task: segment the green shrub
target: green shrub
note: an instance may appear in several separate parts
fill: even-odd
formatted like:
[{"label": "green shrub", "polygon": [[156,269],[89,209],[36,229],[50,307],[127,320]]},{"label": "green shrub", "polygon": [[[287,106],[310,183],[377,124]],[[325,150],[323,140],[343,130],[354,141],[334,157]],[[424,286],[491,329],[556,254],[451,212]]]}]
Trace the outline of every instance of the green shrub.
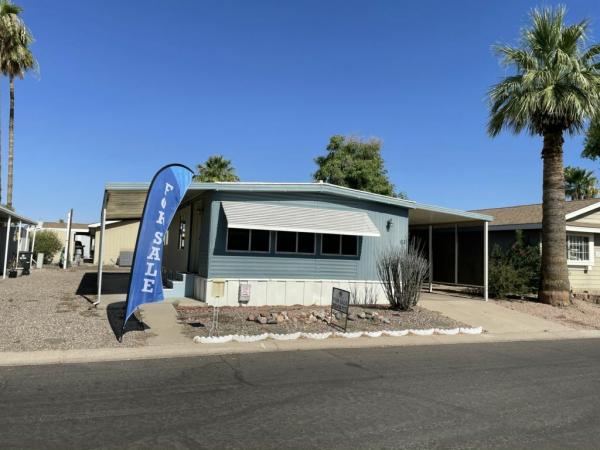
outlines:
[{"label": "green shrub", "polygon": [[489,292],[492,297],[504,297],[508,295],[524,296],[535,292],[539,289],[541,257],[539,246],[526,243],[522,232],[517,230],[515,243],[508,249],[504,250],[498,246],[495,246],[491,254],[489,270]]},{"label": "green shrub", "polygon": [[63,248],[63,243],[55,233],[51,231],[47,230],[43,230],[36,233],[36,237],[34,251],[36,254],[41,252],[44,253],[44,263],[50,263],[57,252]]}]

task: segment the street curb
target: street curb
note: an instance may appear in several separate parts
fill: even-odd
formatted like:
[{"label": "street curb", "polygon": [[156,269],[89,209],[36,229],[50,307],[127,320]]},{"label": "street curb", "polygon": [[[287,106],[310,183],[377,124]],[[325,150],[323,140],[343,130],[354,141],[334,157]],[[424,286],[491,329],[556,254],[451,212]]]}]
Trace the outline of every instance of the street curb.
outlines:
[{"label": "street curb", "polygon": [[587,339],[600,338],[600,330],[574,330],[563,332],[515,333],[443,336],[445,335],[421,336],[386,337],[375,338],[363,337],[355,339],[333,338],[318,341],[305,339],[289,341],[266,340],[253,343],[199,344],[192,343],[186,344],[129,348],[118,348],[82,349],[20,352],[0,352],[0,366],[18,366],[83,363],[173,358],[272,352],[364,348],[398,347],[428,345],[441,345],[528,341],[539,341],[573,339]]}]

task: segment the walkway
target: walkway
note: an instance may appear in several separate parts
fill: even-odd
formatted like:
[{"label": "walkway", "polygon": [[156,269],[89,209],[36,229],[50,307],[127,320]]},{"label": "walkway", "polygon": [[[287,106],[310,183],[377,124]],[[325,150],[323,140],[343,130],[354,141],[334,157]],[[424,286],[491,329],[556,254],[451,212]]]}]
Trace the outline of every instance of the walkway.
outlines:
[{"label": "walkway", "polygon": [[573,330],[560,324],[500,306],[491,301],[486,302],[479,298],[471,298],[442,293],[423,293],[418,306],[441,313],[453,319],[475,326],[482,326],[485,331],[496,334],[511,333],[565,332]]}]

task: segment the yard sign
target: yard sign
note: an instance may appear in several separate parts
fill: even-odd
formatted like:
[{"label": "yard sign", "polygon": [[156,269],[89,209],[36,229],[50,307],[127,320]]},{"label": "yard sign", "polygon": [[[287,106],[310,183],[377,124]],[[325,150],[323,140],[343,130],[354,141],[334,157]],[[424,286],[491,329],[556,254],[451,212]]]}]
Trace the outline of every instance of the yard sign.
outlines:
[{"label": "yard sign", "polygon": [[126,304],[126,311],[123,324],[123,331],[127,321],[139,306],[146,303],[156,302],[164,300],[161,272],[164,236],[168,229],[172,219],[180,204],[192,180],[193,173],[188,167],[178,164],[172,164],[164,167],[157,172],[150,185],[146,199],[138,234],[133,258],[132,267]]},{"label": "yard sign", "polygon": [[332,317],[335,310],[336,311],[344,315],[344,326],[339,325],[334,323],[333,318],[329,324],[333,326],[344,330],[344,332],[346,331],[349,311],[350,296],[350,292],[334,287],[332,293],[331,312]]}]

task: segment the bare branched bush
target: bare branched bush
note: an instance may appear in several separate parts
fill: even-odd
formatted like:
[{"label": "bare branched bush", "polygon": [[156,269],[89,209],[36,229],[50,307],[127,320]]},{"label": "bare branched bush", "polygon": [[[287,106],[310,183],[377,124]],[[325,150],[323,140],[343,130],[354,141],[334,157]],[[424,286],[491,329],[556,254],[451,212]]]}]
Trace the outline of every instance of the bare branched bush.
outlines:
[{"label": "bare branched bush", "polygon": [[385,250],[380,256],[377,263],[377,271],[387,299],[393,309],[410,310],[418,303],[422,286],[429,273],[429,265],[427,260],[423,257],[423,253],[420,245],[413,241],[409,244],[398,247]]},{"label": "bare branched bush", "polygon": [[350,289],[350,303],[353,305],[359,305],[366,306],[375,305],[377,302],[377,293],[375,287],[371,284],[365,283],[363,287],[362,292],[354,283]]}]

